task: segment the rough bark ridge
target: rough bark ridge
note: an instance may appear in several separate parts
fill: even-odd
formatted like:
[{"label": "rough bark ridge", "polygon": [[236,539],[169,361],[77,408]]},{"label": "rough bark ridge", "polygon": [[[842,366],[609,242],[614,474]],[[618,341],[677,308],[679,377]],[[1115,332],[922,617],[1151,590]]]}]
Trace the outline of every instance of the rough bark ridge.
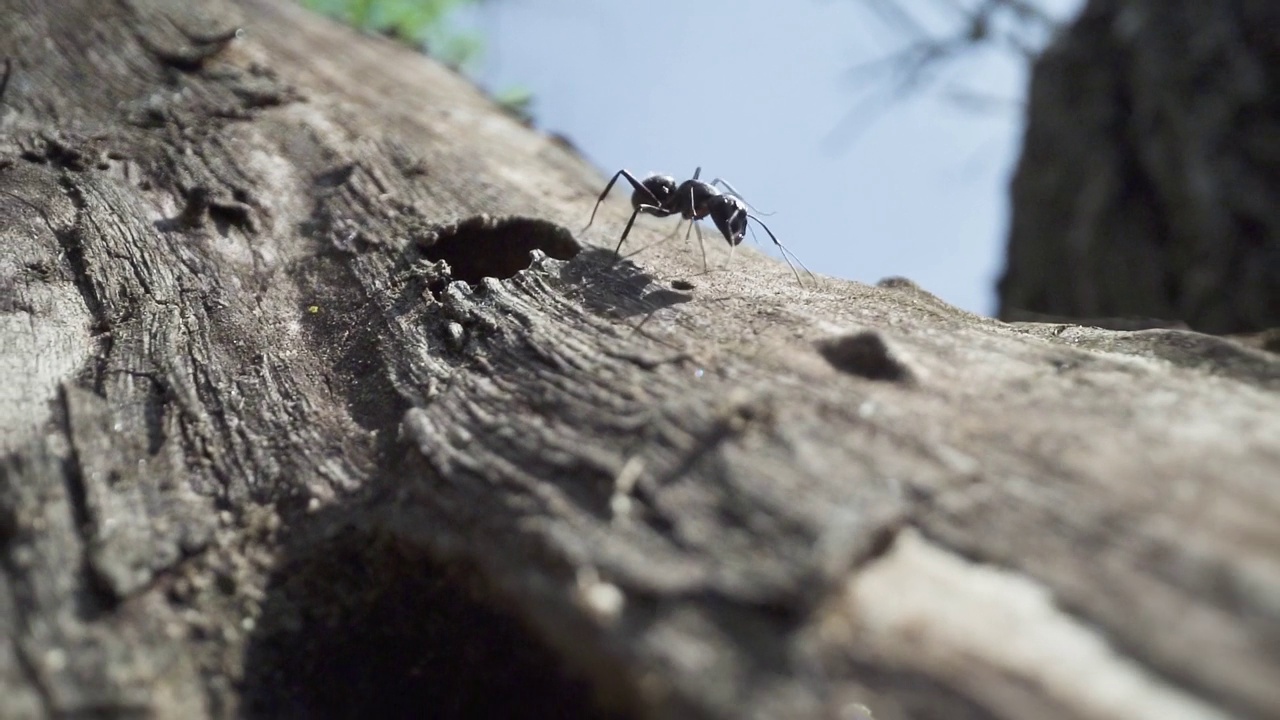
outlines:
[{"label": "rough bark ridge", "polygon": [[1027,311],[1072,317],[1141,316],[1183,322],[1195,329],[1219,334],[1280,328],[1280,86],[1280,5],[1270,0],[1091,0],[1083,13],[1037,62],[1031,86],[1029,120],[1023,153],[1013,185],[1013,219],[1005,274],[1000,284],[1001,317],[1026,320]]},{"label": "rough bark ridge", "polygon": [[[1280,361],[1264,352],[1184,331],[1111,332],[1067,325],[1010,325],[960,312],[901,279],[870,287],[831,280],[801,290],[783,265],[740,251],[732,268],[697,276],[697,251],[672,242],[615,265],[605,249],[625,216],[612,204],[589,239],[563,229],[583,222],[601,179],[569,151],[507,118],[458,78],[408,51],[266,0],[190,5],[172,0],[0,0],[0,51],[16,60],[0,120],[0,712],[6,718],[79,715],[326,717],[385,714],[669,717],[1200,718],[1280,714]],[[670,227],[648,218],[637,226],[636,248]]]}]

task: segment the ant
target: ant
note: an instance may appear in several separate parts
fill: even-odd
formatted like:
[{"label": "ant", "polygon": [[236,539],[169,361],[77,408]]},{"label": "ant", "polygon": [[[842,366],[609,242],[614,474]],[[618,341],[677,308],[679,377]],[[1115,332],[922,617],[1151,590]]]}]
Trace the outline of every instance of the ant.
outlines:
[{"label": "ant", "polygon": [[[788,256],[794,257],[759,218],[749,212],[749,206],[728,182],[718,178],[709,183],[699,180],[702,167],[697,167],[692,179],[677,184],[673,176],[654,174],[641,181],[625,169],[619,170],[610,180],[599,197],[585,230],[590,227],[599,208],[619,177],[625,178],[633,187],[631,201],[633,212],[622,233],[615,249],[615,256],[620,258],[620,249],[640,212],[660,218],[680,214],[683,220],[690,220],[690,230],[697,229],[705,273],[707,268],[706,249],[697,221],[709,216],[730,246],[732,252],[743,240],[750,220],[754,220],[766,233],[783,254],[785,260],[798,281],[803,285],[800,275]],[[814,274],[796,257],[796,261],[812,279]],[[717,189],[717,185],[724,186],[728,195]]]}]

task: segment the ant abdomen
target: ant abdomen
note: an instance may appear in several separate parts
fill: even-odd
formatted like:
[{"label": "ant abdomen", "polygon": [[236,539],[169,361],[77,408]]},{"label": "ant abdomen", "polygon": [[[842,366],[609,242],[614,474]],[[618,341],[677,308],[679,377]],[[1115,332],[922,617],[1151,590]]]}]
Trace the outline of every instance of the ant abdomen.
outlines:
[{"label": "ant abdomen", "polygon": [[649,214],[659,214],[652,210],[656,199],[658,207],[665,209],[669,207],[676,192],[677,184],[673,177],[661,175],[652,175],[643,180],[640,187],[635,188],[631,197],[631,203],[634,209],[640,209],[644,207]]}]

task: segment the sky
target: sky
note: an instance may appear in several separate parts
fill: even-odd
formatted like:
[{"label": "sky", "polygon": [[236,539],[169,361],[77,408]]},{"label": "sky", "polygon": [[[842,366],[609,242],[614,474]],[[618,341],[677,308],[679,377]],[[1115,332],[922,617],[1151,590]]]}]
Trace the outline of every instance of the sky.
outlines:
[{"label": "sky", "polygon": [[[871,283],[888,276],[904,276],[961,308],[990,315],[995,309],[994,284],[1002,268],[1009,214],[1008,185],[1020,148],[1027,65],[1009,53],[990,51],[947,67],[947,81],[891,101],[897,86],[888,70],[856,71],[900,48],[909,37],[868,10],[868,0],[795,0],[784,5],[773,0],[489,0],[458,20],[481,36],[485,52],[470,68],[479,83],[495,92],[524,87],[533,94],[532,114],[539,129],[566,135],[606,176],[624,167],[639,175],[660,172],[687,179],[699,165],[706,176],[726,178],[755,207],[772,214],[763,218],[782,243],[815,272]],[[1057,19],[1070,19],[1083,0],[1042,0],[1042,7]],[[958,84],[993,100],[977,109],[952,97]],[[943,30],[954,18],[936,12],[919,14],[926,25]],[[956,5],[938,0],[903,0],[922,8]]]}]

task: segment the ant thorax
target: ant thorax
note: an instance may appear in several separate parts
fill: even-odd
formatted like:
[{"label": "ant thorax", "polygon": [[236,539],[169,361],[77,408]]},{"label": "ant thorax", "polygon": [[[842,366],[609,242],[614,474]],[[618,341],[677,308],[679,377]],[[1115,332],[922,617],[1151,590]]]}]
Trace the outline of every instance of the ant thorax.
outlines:
[{"label": "ant thorax", "polygon": [[722,196],[720,192],[709,184],[696,179],[692,179],[682,182],[677,190],[674,205],[685,219],[701,220],[711,214],[714,199]]}]

